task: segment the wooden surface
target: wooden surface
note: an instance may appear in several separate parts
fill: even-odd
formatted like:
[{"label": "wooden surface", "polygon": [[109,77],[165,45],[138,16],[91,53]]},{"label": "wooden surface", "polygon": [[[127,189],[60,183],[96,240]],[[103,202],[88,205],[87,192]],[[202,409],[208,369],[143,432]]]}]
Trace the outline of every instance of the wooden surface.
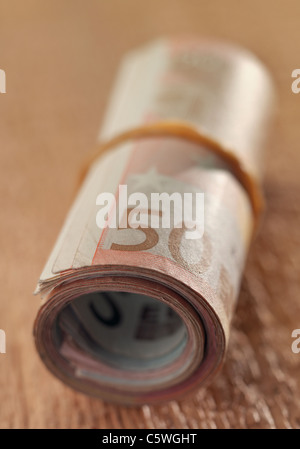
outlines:
[{"label": "wooden surface", "polygon": [[[8,93],[0,95],[0,156],[1,162],[0,195],[1,201],[0,326],[7,334],[7,354],[0,354],[0,428],[8,428],[226,428],[300,428],[300,393],[299,382],[300,354],[292,354],[292,329],[300,328],[300,252],[300,150],[300,94],[296,95],[291,92],[291,71],[300,67],[300,41],[299,37],[300,1],[256,0],[242,1],[188,0],[142,0],[76,0],[9,0],[0,2],[0,68],[6,71]],[[72,200],[81,167],[94,144],[120,58],[124,52],[158,36],[177,33],[194,34],[230,39],[253,50],[269,67],[274,76],[279,94],[279,116],[267,157],[265,184],[267,208],[261,232],[251,251],[232,331],[227,359],[223,371],[207,389],[200,389],[192,398],[155,407],[127,408],[108,405],[70,390],[49,374],[37,356],[33,343],[32,327],[40,299],[31,295]]]}]

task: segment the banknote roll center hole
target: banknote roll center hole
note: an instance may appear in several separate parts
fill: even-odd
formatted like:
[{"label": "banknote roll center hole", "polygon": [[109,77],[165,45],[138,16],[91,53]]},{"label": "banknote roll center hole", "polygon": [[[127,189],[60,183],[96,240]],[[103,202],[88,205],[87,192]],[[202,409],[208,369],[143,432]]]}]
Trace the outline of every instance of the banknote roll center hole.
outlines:
[{"label": "banknote roll center hole", "polygon": [[[177,313],[165,303],[145,295],[123,292],[97,292],[81,296],[74,300],[60,312],[57,319],[56,332],[57,340],[60,347],[69,347],[69,352],[76,351],[115,368],[123,370],[140,370],[159,369],[175,361],[183,352],[187,344],[188,336],[186,325]],[[64,348],[64,356],[68,353]]]}]

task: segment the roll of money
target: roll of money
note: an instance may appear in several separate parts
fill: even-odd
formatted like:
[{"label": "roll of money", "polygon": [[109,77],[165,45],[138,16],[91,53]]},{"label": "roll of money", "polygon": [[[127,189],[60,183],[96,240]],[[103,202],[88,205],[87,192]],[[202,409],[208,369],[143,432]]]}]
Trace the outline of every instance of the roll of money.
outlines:
[{"label": "roll of money", "polygon": [[42,360],[57,377],[73,388],[108,401],[130,404],[156,403],[180,397],[211,380],[220,369],[225,358],[231,322],[237,299],[246,258],[263,206],[261,189],[263,150],[274,105],[274,92],[271,79],[264,66],[249,52],[231,45],[196,39],[163,39],[128,54],[123,61],[99,138],[99,144],[85,171],[81,187],[38,283],[37,292],[42,294],[43,301],[34,325],[35,344]]}]

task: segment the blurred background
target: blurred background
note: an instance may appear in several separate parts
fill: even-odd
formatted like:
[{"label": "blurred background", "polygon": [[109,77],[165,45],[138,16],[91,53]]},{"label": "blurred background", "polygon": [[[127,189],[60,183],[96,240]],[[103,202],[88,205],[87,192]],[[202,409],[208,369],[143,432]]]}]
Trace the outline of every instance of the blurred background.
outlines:
[{"label": "blurred background", "polygon": [[[294,354],[291,349],[293,329],[300,328],[300,304],[299,295],[300,273],[300,151],[300,95],[292,92],[292,71],[300,67],[300,3],[296,0],[218,0],[87,0],[0,0],[0,68],[6,72],[6,94],[0,94],[0,197],[1,201],[0,328],[5,330],[7,339],[6,354],[0,354],[0,428],[7,428],[228,428],[300,428],[300,389],[299,380],[300,354]],[[130,408],[113,406],[72,391],[48,373],[38,357],[33,344],[32,327],[41,299],[32,295],[40,274],[75,194],[81,169],[95,143],[121,57],[129,50],[158,37],[178,34],[193,35],[224,39],[238,43],[252,51],[266,64],[273,75],[279,98],[279,113],[266,157],[265,189],[267,204],[263,225],[250,253],[232,331],[226,363],[221,373],[208,388],[198,390],[192,398],[151,407]]]}]

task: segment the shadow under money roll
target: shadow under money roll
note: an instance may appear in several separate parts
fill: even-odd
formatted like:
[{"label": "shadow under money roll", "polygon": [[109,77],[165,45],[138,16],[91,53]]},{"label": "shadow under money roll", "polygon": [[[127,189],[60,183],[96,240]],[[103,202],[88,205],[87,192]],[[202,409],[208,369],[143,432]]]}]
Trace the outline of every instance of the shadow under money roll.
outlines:
[{"label": "shadow under money roll", "polygon": [[194,39],[170,39],[156,42],[127,56],[123,62],[101,134],[99,146],[86,174],[82,185],[40,279],[37,290],[45,298],[34,325],[36,347],[46,366],[58,377],[77,390],[109,401],[131,404],[153,403],[180,397],[213,377],[222,367],[228,342],[230,324],[250,243],[256,229],[263,202],[260,187],[264,139],[273,104],[272,84],[264,67],[249,52],[227,45]]}]

